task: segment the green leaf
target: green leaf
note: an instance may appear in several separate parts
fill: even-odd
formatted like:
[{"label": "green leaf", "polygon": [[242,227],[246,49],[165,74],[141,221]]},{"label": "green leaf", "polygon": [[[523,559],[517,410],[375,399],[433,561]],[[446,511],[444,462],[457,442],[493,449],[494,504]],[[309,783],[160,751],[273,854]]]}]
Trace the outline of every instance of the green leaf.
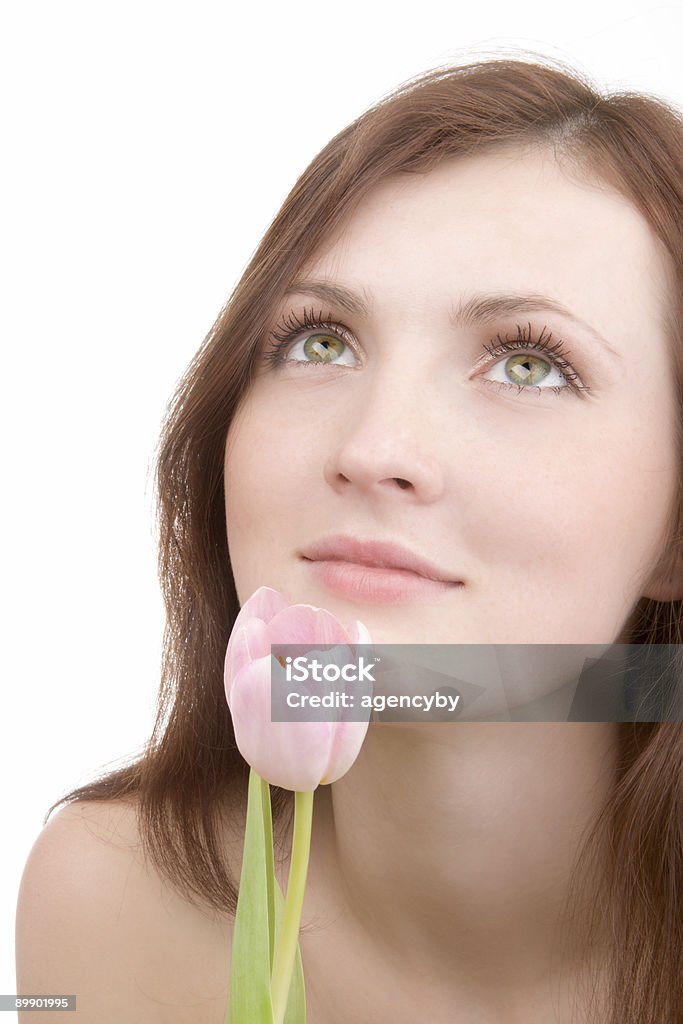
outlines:
[{"label": "green leaf", "polygon": [[[268,783],[250,770],[245,836],[238,902],[233,934],[231,987],[225,1024],[272,1024],[272,1007],[270,985],[275,941],[280,931],[285,903],[282,891],[275,877],[270,790]],[[306,1024],[305,987],[301,955],[298,943],[285,1016],[285,1024]]]},{"label": "green leaf", "polygon": [[273,1016],[270,983],[275,922],[273,918],[275,880],[273,871],[272,824],[268,784],[252,769],[250,773],[245,834],[239,892],[232,943],[231,985],[226,1024],[272,1024]]},{"label": "green leaf", "polygon": [[274,889],[277,884],[274,872],[274,856],[270,788],[267,780],[261,779],[261,800],[264,840],[266,878],[269,933],[269,959],[271,976],[274,953],[275,929],[275,919],[276,915],[275,906]]},{"label": "green leaf", "polygon": [[[284,1024],[306,1024],[306,1012],[305,989],[302,960],[298,943],[297,944],[295,962],[288,998]],[[276,879],[275,884],[275,928],[276,938],[279,933],[284,909],[284,896]]]}]

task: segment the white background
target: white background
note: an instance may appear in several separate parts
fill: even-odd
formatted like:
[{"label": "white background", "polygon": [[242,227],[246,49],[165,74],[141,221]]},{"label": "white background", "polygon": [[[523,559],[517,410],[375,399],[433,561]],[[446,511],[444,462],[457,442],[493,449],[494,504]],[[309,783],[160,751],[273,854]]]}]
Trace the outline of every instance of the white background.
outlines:
[{"label": "white background", "polygon": [[15,992],[13,949],[15,902],[22,868],[49,805],[65,791],[140,749],[151,730],[163,621],[156,576],[149,469],[165,404],[291,185],[324,142],[384,93],[426,68],[519,47],[567,60],[605,87],[651,91],[683,107],[683,68],[678,47],[683,36],[683,5],[627,2],[476,4],[424,0],[406,7],[355,0],[246,6],[214,2],[16,0],[0,8],[1,182],[0,217],[3,485],[2,745],[3,853],[0,898],[0,993]]}]

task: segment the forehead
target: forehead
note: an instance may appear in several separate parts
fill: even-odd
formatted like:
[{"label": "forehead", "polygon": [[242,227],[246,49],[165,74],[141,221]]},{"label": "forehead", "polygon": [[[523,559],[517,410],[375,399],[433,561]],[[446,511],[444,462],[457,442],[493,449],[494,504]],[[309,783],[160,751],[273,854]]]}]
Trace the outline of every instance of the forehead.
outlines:
[{"label": "forehead", "polygon": [[536,148],[448,160],[426,174],[395,174],[370,191],[307,265],[305,275],[340,280],[360,289],[375,302],[425,298],[452,300],[461,292],[483,289],[540,291],[576,308],[606,334],[613,333],[615,310],[621,323],[631,318],[653,317],[663,329],[671,272],[669,255],[642,215],[623,195],[601,181],[588,180],[560,165],[550,151]]}]

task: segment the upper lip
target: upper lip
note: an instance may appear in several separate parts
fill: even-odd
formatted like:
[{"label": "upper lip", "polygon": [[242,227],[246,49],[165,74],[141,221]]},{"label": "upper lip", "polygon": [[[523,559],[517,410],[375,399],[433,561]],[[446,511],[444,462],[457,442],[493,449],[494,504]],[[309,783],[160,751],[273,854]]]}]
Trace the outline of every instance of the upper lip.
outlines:
[{"label": "upper lip", "polygon": [[408,570],[428,579],[445,582],[461,582],[442,569],[400,544],[381,540],[362,540],[358,538],[342,535],[335,535],[323,539],[307,547],[302,553],[305,558],[311,560],[339,560],[374,567]]}]

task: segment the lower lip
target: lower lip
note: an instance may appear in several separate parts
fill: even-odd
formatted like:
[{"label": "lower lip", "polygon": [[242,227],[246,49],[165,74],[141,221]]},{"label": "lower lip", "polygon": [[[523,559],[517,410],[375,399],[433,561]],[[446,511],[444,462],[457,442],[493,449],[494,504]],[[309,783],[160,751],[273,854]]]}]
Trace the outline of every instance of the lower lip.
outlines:
[{"label": "lower lip", "polygon": [[372,603],[380,602],[393,604],[414,601],[428,601],[436,599],[465,585],[457,582],[434,581],[407,570],[382,568],[341,561],[309,560],[308,563],[315,578],[328,589],[347,597]]}]

